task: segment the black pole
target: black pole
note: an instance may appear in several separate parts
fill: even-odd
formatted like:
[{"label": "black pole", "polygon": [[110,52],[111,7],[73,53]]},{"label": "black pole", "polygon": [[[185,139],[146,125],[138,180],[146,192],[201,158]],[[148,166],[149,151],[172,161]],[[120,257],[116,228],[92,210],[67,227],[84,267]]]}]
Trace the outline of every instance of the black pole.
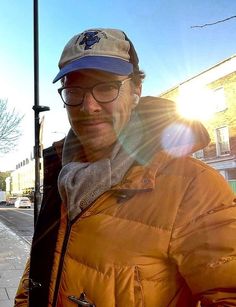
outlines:
[{"label": "black pole", "polygon": [[38,1],[34,0],[34,107],[35,135],[35,144],[34,148],[35,168],[35,181],[34,204],[34,227],[35,225],[37,220],[40,202],[40,155],[39,132],[39,113],[38,109],[39,103],[39,69],[38,46]]},{"label": "black pole", "polygon": [[38,34],[38,0],[34,0],[34,7],[33,5],[34,15],[33,21],[34,23],[34,104],[33,108],[34,112],[35,136],[34,156],[35,160],[35,181],[34,204],[34,227],[38,218],[39,208],[41,203],[40,182],[40,166],[41,150],[41,146],[39,137],[40,133],[40,118],[39,116],[40,112],[49,110],[48,107],[39,106],[39,57]]}]

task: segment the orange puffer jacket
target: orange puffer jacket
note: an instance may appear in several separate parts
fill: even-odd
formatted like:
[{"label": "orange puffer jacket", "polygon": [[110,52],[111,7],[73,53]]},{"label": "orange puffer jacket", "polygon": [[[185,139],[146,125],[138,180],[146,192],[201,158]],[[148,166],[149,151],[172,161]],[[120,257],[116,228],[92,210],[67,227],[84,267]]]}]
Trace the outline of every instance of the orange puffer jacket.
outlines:
[{"label": "orange puffer jacket", "polygon": [[[59,195],[49,185],[52,181],[56,184],[57,172],[53,174],[50,181],[45,180],[45,185],[51,192],[47,194],[47,206],[43,203],[35,233],[31,252],[30,269],[27,267],[18,290],[15,306],[47,307],[71,307],[75,306],[118,307],[176,307],[203,306],[236,306],[236,206],[233,193],[221,175],[205,164],[189,156],[175,157],[164,150],[159,150],[147,165],[133,165],[121,183],[105,193],[71,222],[68,221],[65,205],[59,206]],[[48,158],[55,162],[55,155],[48,154]],[[52,173],[52,169],[46,167],[46,172]],[[54,204],[51,208],[49,202]]]}]

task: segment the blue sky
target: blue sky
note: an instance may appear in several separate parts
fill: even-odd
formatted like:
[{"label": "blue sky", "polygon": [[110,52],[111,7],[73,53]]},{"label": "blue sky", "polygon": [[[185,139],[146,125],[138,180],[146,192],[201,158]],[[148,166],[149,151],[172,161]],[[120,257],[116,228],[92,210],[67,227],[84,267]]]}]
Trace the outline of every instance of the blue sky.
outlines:
[{"label": "blue sky", "polygon": [[[65,113],[57,92],[58,84],[53,85],[52,80],[58,71],[57,64],[62,50],[66,42],[74,35],[88,28],[97,27],[119,28],[125,31],[134,44],[138,53],[141,67],[146,72],[146,77],[143,87],[143,95],[156,95],[212,66],[236,53],[235,35],[236,29],[236,19],[205,28],[191,28],[191,26],[214,22],[236,14],[236,1],[228,0],[167,0],[148,0],[144,1],[124,0],[117,1],[103,0],[65,0],[38,0],[39,12],[39,24],[40,104],[49,106],[52,111],[45,113],[45,125],[44,142],[47,147],[54,139],[61,138],[68,129],[68,125]],[[34,128],[32,107],[34,103],[33,98],[33,0],[11,0],[0,2],[0,98],[8,98],[9,107],[14,107],[26,116],[22,125],[23,135],[19,145],[12,154],[0,157],[0,171],[7,167],[12,168],[32,150],[33,144]]]}]

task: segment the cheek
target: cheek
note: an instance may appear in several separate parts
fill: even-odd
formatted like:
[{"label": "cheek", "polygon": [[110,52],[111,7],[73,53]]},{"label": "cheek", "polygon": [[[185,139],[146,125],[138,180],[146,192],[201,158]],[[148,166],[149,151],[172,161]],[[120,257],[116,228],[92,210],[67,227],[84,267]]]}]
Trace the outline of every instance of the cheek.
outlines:
[{"label": "cheek", "polygon": [[119,97],[121,98],[117,101],[115,103],[113,107],[113,111],[114,125],[116,130],[121,130],[127,123],[130,119],[132,109],[131,111],[131,108],[130,97]]},{"label": "cheek", "polygon": [[67,113],[68,119],[72,127],[73,127],[73,122],[75,122],[79,115],[79,112],[75,109],[77,108],[67,108]]}]

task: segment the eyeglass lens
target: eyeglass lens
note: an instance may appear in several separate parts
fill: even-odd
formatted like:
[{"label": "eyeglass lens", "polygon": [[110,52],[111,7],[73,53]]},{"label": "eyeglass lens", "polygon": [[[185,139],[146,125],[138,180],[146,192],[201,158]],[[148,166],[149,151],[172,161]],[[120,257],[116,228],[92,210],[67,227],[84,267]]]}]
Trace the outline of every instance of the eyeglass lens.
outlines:
[{"label": "eyeglass lens", "polygon": [[99,102],[104,103],[110,102],[116,99],[119,93],[119,89],[121,85],[121,83],[109,82],[108,83],[104,83],[98,84],[90,88],[71,87],[67,87],[61,90],[61,95],[63,100],[65,104],[70,105],[78,105],[82,103],[84,98],[84,96],[87,91],[91,92],[95,100]]}]

